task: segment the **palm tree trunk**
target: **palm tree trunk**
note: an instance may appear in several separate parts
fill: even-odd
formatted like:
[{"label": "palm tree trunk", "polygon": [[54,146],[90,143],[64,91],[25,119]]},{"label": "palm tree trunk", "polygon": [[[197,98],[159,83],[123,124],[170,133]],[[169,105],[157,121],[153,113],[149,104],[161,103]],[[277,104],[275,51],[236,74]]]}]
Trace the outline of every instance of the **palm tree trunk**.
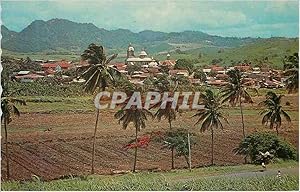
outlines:
[{"label": "palm tree trunk", "polygon": [[[239,99],[240,105],[240,109],[242,122],[243,136],[244,139],[246,137],[245,132],[244,120],[244,116],[243,111],[241,98]],[[245,165],[247,162],[247,156],[245,156],[244,159]]]},{"label": "palm tree trunk", "polygon": [[170,160],[172,161],[171,164],[171,169],[174,169],[174,146],[172,146],[171,151],[171,155],[172,159]]},{"label": "palm tree trunk", "polygon": [[213,127],[211,127],[211,165],[214,165],[214,136]]},{"label": "palm tree trunk", "polygon": [[135,152],[134,163],[133,168],[133,172],[136,172],[136,168],[137,156],[138,142],[138,136],[137,138],[138,134],[138,129],[136,126],[135,142],[136,140],[135,144],[136,142]]},{"label": "palm tree trunk", "polygon": [[188,132],[188,154],[189,166],[189,170],[190,172],[192,168],[191,167],[191,148],[190,137],[189,130]]},{"label": "palm tree trunk", "polygon": [[184,155],[184,157],[188,166],[188,169],[190,167],[189,160],[187,155]]},{"label": "palm tree trunk", "polygon": [[240,105],[240,109],[242,122],[243,136],[244,139],[245,137],[245,131],[244,120],[244,116],[242,107],[242,103],[241,98],[239,99]]},{"label": "palm tree trunk", "polygon": [[4,118],[4,122],[5,138],[5,149],[6,153],[5,151],[6,155],[6,165],[7,177],[8,181],[10,177],[9,160],[8,147],[8,143],[7,128],[7,123],[6,118]]},{"label": "palm tree trunk", "polygon": [[91,174],[94,174],[94,167],[95,153],[95,149],[96,135],[98,123],[99,116],[100,110],[101,109],[97,109],[97,113],[95,125],[93,140],[92,153],[92,163]]},{"label": "palm tree trunk", "polygon": [[[172,146],[171,151],[171,169],[174,169],[174,146]],[[169,125],[170,131],[172,129],[172,125],[170,119],[169,121]]]},{"label": "palm tree trunk", "polygon": [[276,127],[277,136],[279,136],[279,132],[277,124]]}]

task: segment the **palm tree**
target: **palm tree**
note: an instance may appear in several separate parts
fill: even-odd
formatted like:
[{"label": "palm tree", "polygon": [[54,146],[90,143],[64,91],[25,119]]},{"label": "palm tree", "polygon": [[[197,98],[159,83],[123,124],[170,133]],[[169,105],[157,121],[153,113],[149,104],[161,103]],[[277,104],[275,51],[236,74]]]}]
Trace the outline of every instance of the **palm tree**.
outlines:
[{"label": "palm tree", "polygon": [[284,76],[288,77],[287,78],[285,81],[287,85],[288,93],[297,92],[299,84],[299,60],[298,53],[295,53],[294,55],[287,57],[284,60]]},{"label": "palm tree", "polygon": [[244,139],[246,135],[245,133],[244,116],[243,112],[242,103],[242,102],[249,103],[253,103],[253,101],[250,95],[247,90],[248,86],[247,87],[247,82],[244,82],[242,74],[242,72],[236,69],[236,70],[229,71],[227,74],[229,75],[229,83],[222,92],[223,93],[222,97],[224,97],[223,102],[229,101],[229,103],[233,106],[235,106],[238,102],[240,108],[242,127],[243,135]]},{"label": "palm tree", "polygon": [[[168,120],[170,131],[172,128],[172,121],[176,120],[176,115],[177,105],[175,110],[172,106],[172,102],[167,102],[161,101],[152,107],[151,108],[158,108],[157,112],[153,116],[159,120],[157,121],[161,121],[162,118],[164,118]],[[165,92],[167,91],[173,93],[175,92],[178,86],[178,82],[177,79],[173,78],[169,78],[169,76],[165,75],[161,75],[154,83],[156,87],[160,92]],[[174,169],[174,152],[175,146],[170,144],[172,162],[171,164],[171,168]],[[160,107],[164,104],[167,105],[163,108]],[[174,83],[174,88],[173,85],[173,81]]]},{"label": "palm tree", "polygon": [[204,101],[202,103],[205,107],[205,109],[201,109],[192,117],[199,117],[195,125],[201,123],[201,126],[200,131],[203,132],[209,129],[210,129],[211,133],[211,164],[214,165],[214,128],[219,128],[223,129],[223,125],[221,121],[222,120],[224,120],[228,124],[228,120],[224,117],[222,110],[223,104],[222,106],[221,98],[218,93],[214,93],[212,90],[208,89],[201,95],[201,99]]},{"label": "palm tree", "polygon": [[20,116],[20,113],[17,107],[16,108],[16,104],[25,105],[26,105],[26,102],[24,100],[15,98],[10,96],[11,94],[8,93],[7,84],[3,86],[3,94],[1,98],[1,108],[2,112],[1,121],[3,122],[4,126],[5,136],[4,134],[5,146],[6,166],[7,178],[8,180],[10,176],[9,162],[8,143],[7,125],[12,121],[12,115],[15,115]]},{"label": "palm tree", "polygon": [[127,109],[126,110],[124,105],[115,115],[115,118],[119,120],[119,123],[123,122],[122,123],[123,130],[124,129],[126,129],[130,123],[134,123],[133,124],[135,128],[135,150],[134,157],[133,172],[137,171],[136,170],[137,155],[138,141],[138,131],[145,128],[146,126],[145,120],[146,121],[147,120],[147,116],[149,116],[153,117],[152,113],[146,109],[142,108],[142,109],[137,108],[136,106],[132,106],[131,108]]},{"label": "palm tree", "polygon": [[[172,104],[171,102],[167,102],[166,105],[166,107],[164,108],[159,107],[159,108],[155,114],[154,113],[154,117],[158,119],[158,121],[161,121],[162,118],[164,118],[168,120],[170,131],[172,128],[172,121],[176,120],[176,109],[172,108]],[[174,145],[171,146],[171,151],[172,161],[171,168],[174,169]],[[161,106],[162,103],[160,101],[159,103],[154,106],[154,107]]]},{"label": "palm tree", "polygon": [[[86,60],[90,64],[86,70],[81,74],[81,77],[86,80],[86,81],[83,87],[84,92],[93,93],[98,89],[104,91],[109,85],[114,84],[115,78],[120,73],[116,69],[108,65],[111,61],[117,57],[117,53],[113,55],[108,58],[106,58],[103,47],[91,43],[81,56],[83,60]],[[96,135],[99,117],[100,110],[98,108],[97,111],[94,133],[93,137],[92,156],[92,161],[91,174],[94,174],[94,167],[95,151],[95,147]]]},{"label": "palm tree", "polygon": [[267,108],[260,113],[262,116],[263,114],[262,123],[263,125],[267,125],[270,124],[270,129],[273,129],[275,127],[277,134],[278,135],[279,135],[279,131],[278,130],[281,126],[282,120],[281,116],[282,116],[289,122],[291,122],[291,119],[289,115],[282,109],[281,102],[282,95],[277,96],[274,92],[271,91],[266,94],[266,100],[265,100],[260,104],[262,104]]}]

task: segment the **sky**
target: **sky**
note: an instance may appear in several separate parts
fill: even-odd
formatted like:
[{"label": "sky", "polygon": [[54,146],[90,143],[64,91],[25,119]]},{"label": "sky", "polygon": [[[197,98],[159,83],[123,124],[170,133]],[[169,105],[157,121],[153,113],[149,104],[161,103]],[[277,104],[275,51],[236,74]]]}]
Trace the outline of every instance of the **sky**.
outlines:
[{"label": "sky", "polygon": [[5,26],[12,30],[19,32],[35,20],[49,20],[55,18],[61,18],[82,23],[92,23],[100,28],[104,28],[109,30],[122,28],[137,32],[145,30],[150,30],[168,32],[177,32],[189,30],[196,31],[202,31],[210,34],[224,36],[249,37],[270,37],[275,36],[294,37],[298,37],[299,31],[299,22],[298,1],[279,0],[275,1],[230,1],[226,0],[218,1],[214,0],[210,1],[196,0],[124,0],[74,1],[69,0],[59,1],[9,1],[1,0],[1,6],[2,10],[1,14],[2,22]]}]

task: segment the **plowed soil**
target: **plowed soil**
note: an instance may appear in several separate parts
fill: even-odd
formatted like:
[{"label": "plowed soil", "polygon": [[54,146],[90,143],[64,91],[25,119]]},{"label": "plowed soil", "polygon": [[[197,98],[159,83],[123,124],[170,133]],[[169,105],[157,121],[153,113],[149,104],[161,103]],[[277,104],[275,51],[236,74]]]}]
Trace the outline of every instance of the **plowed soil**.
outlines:
[{"label": "plowed soil", "polygon": [[[45,180],[49,180],[59,178],[70,175],[84,175],[89,173],[91,164],[92,138],[96,113],[83,113],[79,114],[66,112],[53,114],[29,113],[22,115],[9,124],[9,154],[12,179],[19,180],[27,180],[32,178],[32,175],[36,175]],[[125,131],[113,116],[115,112],[111,110],[101,111],[97,135],[95,171],[98,174],[109,174],[121,171],[126,171],[131,170],[134,158],[133,151],[124,149],[124,145],[134,138],[135,129],[131,126]],[[229,107],[226,110],[228,114],[229,125],[225,124],[225,130],[216,130],[215,135],[215,163],[218,165],[227,165],[242,164],[244,161],[243,157],[235,155],[232,151],[238,144],[242,138],[242,132],[239,108],[233,108]],[[210,151],[211,137],[210,132],[199,133],[199,126],[194,126],[196,119],[191,117],[196,111],[189,111],[178,115],[177,120],[173,122],[173,128],[183,128],[188,129],[195,134],[196,144],[192,146],[192,163],[193,167],[205,166],[210,164]],[[138,150],[137,170],[169,170],[171,165],[170,158],[171,152],[165,149],[161,149],[161,144],[153,142],[147,147]],[[283,106],[291,116],[293,121],[290,125],[284,121],[279,134],[298,148],[298,95],[284,97]],[[246,134],[256,131],[266,131],[275,132],[261,125],[261,118],[258,114],[260,110],[256,105],[263,97],[256,97],[254,106],[248,105],[244,106]],[[141,135],[154,131],[164,131],[168,130],[168,124],[164,119],[160,122],[151,119],[147,123],[147,128],[138,133]],[[6,169],[4,143],[2,139],[2,154],[1,169],[2,179],[5,179]],[[187,165],[183,157],[176,157],[175,162],[176,168],[182,168]],[[285,106],[285,101],[289,101],[293,104],[290,106]]]}]

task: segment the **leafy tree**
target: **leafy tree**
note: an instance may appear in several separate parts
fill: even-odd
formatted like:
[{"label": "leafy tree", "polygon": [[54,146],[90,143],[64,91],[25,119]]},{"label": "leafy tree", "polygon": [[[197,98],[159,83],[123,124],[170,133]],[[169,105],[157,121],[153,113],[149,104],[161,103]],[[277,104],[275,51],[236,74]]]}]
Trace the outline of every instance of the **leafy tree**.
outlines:
[{"label": "leafy tree", "polygon": [[134,71],[140,71],[141,69],[141,65],[136,65],[138,64],[130,65],[131,64],[127,65],[127,70],[129,75],[132,75]]},{"label": "leafy tree", "polygon": [[212,77],[216,77],[217,73],[216,71],[211,70],[208,74],[208,76]]},{"label": "leafy tree", "polygon": [[299,58],[298,53],[294,53],[294,55],[287,57],[284,60],[284,76],[288,77],[287,78],[285,82],[286,82],[288,91],[289,93],[296,92],[298,91],[299,81]]},{"label": "leafy tree", "polygon": [[151,76],[149,77],[148,77],[143,81],[145,90],[150,90],[154,89],[154,83],[156,79],[152,76]]},{"label": "leafy tree", "polygon": [[169,70],[170,70],[168,66],[166,65],[162,65],[159,70],[161,73],[169,75],[167,74],[169,74]]},{"label": "leafy tree", "polygon": [[132,108],[126,109],[125,110],[125,106],[115,114],[115,118],[117,118],[122,125],[123,129],[126,129],[130,123],[134,123],[133,124],[135,128],[135,150],[134,157],[133,172],[137,171],[136,170],[137,155],[138,143],[138,131],[140,131],[142,129],[146,128],[146,124],[147,116],[149,116],[153,117],[152,113],[144,108],[140,109],[135,106],[130,107]]},{"label": "leafy tree", "polygon": [[189,73],[192,73],[194,68],[194,61],[192,60],[182,59],[178,59],[176,62],[175,67],[174,65],[174,69],[184,69],[188,70]]},{"label": "leafy tree", "polygon": [[201,82],[205,82],[207,79],[206,74],[200,69],[199,69],[195,71],[194,74],[194,78],[196,79],[200,79]]},{"label": "leafy tree", "polygon": [[198,59],[201,59],[203,55],[201,52],[199,52],[198,57]]},{"label": "leafy tree", "polygon": [[279,132],[278,130],[281,126],[282,120],[281,116],[282,116],[289,122],[291,122],[291,119],[289,115],[282,109],[281,102],[282,95],[277,96],[274,92],[271,91],[266,94],[266,99],[260,104],[262,104],[267,108],[260,113],[262,116],[263,114],[262,123],[262,124],[266,125],[269,124],[271,130],[272,129],[275,127],[278,136]]},{"label": "leafy tree", "polygon": [[21,59],[20,64],[22,66],[20,66],[22,70],[37,71],[41,71],[42,69],[41,65],[38,63],[34,61],[32,61],[28,56],[25,60]]},{"label": "leafy tree", "polygon": [[[21,69],[21,60],[18,60],[7,56],[3,56],[2,54],[1,58],[1,62],[3,69],[2,75],[3,74],[3,73],[12,74],[14,72],[20,71]],[[1,76],[2,80],[4,78]],[[9,76],[5,76],[5,78],[7,77]]]},{"label": "leafy tree", "polygon": [[[174,131],[167,131],[163,139],[164,146],[162,147],[165,148],[170,149],[172,152],[172,157],[175,149],[176,153],[176,156],[179,157],[183,156],[185,159],[188,166],[189,167],[190,167],[189,163],[189,159],[188,157],[189,153],[188,138],[187,131],[183,129],[178,129]],[[192,145],[193,144],[195,143],[193,139],[190,139]],[[174,163],[172,158],[172,170],[174,167]]]},{"label": "leafy tree", "polygon": [[298,160],[297,150],[289,143],[284,140],[281,139],[277,136],[273,134],[267,133],[254,133],[250,135],[249,135],[241,141],[238,147],[233,150],[236,154],[249,156],[251,160],[251,162],[256,164],[260,164],[260,152],[264,153],[269,152],[269,153],[274,155],[275,158],[278,158],[286,160],[289,159],[294,160]]},{"label": "leafy tree", "polygon": [[246,83],[244,83],[243,79],[242,72],[238,70],[232,70],[227,73],[229,76],[229,84],[222,91],[223,102],[225,102],[229,101],[229,103],[233,106],[235,106],[238,102],[240,109],[242,126],[243,136],[244,137],[246,136],[245,133],[244,117],[242,105],[242,102],[249,103],[253,103],[253,101],[250,95],[247,90],[248,87]]},{"label": "leafy tree", "polygon": [[223,104],[222,106],[221,98],[219,93],[214,93],[211,89],[207,89],[201,96],[202,101],[203,100],[202,104],[206,107],[204,109],[200,109],[193,117],[198,117],[198,119],[196,123],[197,124],[201,123],[201,126],[200,131],[203,132],[210,129],[211,133],[211,164],[214,165],[214,128],[219,128],[223,129],[223,126],[222,121],[224,121],[228,124],[228,120],[224,117],[222,110]]},{"label": "leafy tree", "polygon": [[[81,77],[86,80],[86,81],[83,88],[84,91],[89,93],[93,93],[98,89],[104,91],[109,85],[113,85],[115,80],[114,76],[120,75],[118,71],[114,68],[109,66],[108,65],[111,61],[117,57],[117,53],[113,55],[108,58],[106,58],[103,47],[92,43],[88,47],[81,56],[83,60],[87,60],[90,65],[87,70],[86,70],[82,73]],[[94,174],[94,165],[95,149],[96,135],[97,129],[100,110],[98,108],[97,110],[97,114],[96,119],[93,139],[92,156],[92,164],[91,173]]]},{"label": "leafy tree", "polygon": [[169,91],[172,85],[172,81],[171,80],[167,74],[162,74],[164,75],[159,75],[156,80],[154,80],[153,84],[155,88],[156,88],[161,92]]},{"label": "leafy tree", "polygon": [[22,105],[26,105],[26,103],[24,100],[11,97],[11,93],[8,92],[8,86],[7,84],[3,84],[3,91],[1,99],[1,107],[2,113],[1,120],[4,125],[4,129],[5,135],[4,133],[5,146],[6,166],[6,175],[8,180],[10,177],[9,160],[8,145],[8,141],[7,126],[12,120],[12,116],[15,115],[20,116],[20,113],[16,105],[17,104]]}]

